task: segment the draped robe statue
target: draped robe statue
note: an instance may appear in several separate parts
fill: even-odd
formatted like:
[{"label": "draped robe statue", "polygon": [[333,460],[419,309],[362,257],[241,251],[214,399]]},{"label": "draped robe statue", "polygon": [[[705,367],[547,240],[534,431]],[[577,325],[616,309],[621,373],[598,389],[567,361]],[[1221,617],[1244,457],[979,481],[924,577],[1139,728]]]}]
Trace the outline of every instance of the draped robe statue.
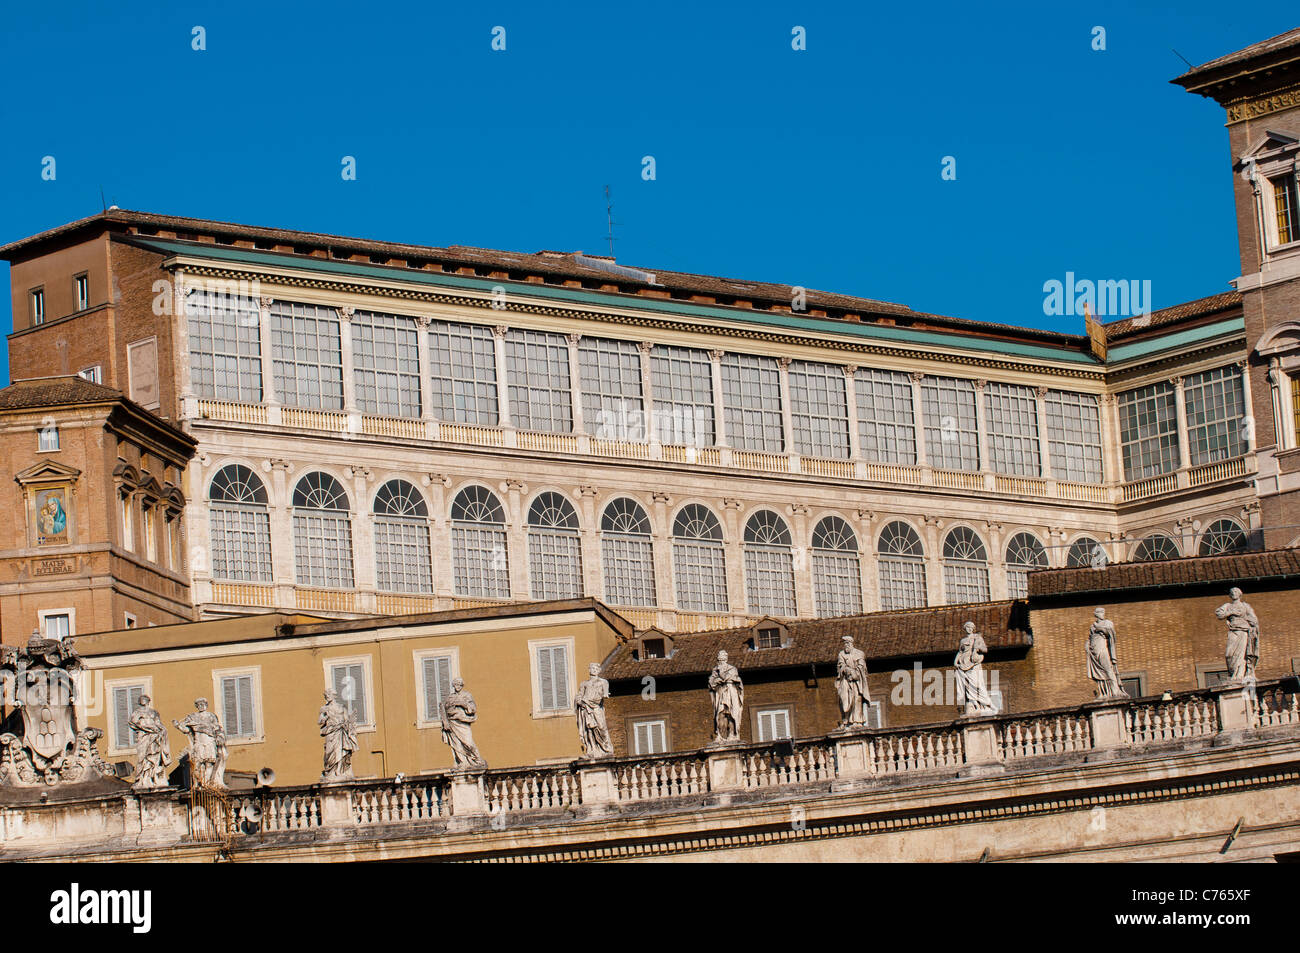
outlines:
[{"label": "draped robe statue", "polygon": [[187,715],[183,722],[172,722],[176,727],[189,738],[188,754],[192,781],[202,785],[224,788],[224,770],[228,754],[226,734],[217,716],[209,710],[207,700],[200,698],[195,700],[196,710]]},{"label": "draped robe statue", "polygon": [[729,663],[727,653],[721,650],[717,656],[717,662],[709,677],[708,681],[714,713],[714,744],[738,742],[743,706],[744,688],[737,668]]},{"label": "draped robe statue", "polygon": [[452,693],[444,700],[441,718],[442,738],[451,747],[455,769],[483,768],[487,766],[473,741],[471,725],[477,718],[476,704],[471,694],[464,690],[463,679],[457,678],[452,681]]},{"label": "draped robe statue", "polygon": [[321,736],[324,740],[324,769],[321,776],[323,782],[350,780],[354,777],[351,764],[353,755],[358,745],[355,716],[352,710],[341,703],[337,692],[327,689],[324,694],[325,704],[320,709],[318,722]]},{"label": "draped robe statue", "polygon": [[1095,619],[1090,625],[1086,652],[1088,675],[1095,683],[1097,699],[1129,698],[1119,679],[1116,652],[1116,630],[1113,622],[1105,618],[1105,608],[1097,607],[1094,613]]},{"label": "draped robe statue", "polygon": [[614,754],[608,732],[603,701],[610,695],[608,681],[600,676],[600,665],[592,662],[589,666],[589,679],[580,684],[575,701],[575,707],[580,739],[584,752],[588,758],[610,757]]},{"label": "draped robe statue", "polygon": [[868,684],[868,673],[865,656],[862,650],[855,648],[852,636],[842,636],[842,648],[837,658],[836,673],[836,688],[841,714],[840,727],[845,728],[867,725],[871,702]]},{"label": "draped robe statue", "polygon": [[982,637],[975,630],[975,624],[969,621],[964,624],[965,634],[961,640],[954,660],[958,704],[964,705],[964,715],[977,715],[996,714],[997,710],[987,690],[982,663],[988,648]]},{"label": "draped robe statue", "polygon": [[166,768],[171,760],[170,746],[166,728],[159,713],[151,707],[151,698],[146,695],[141,695],[134,710],[129,717],[128,724],[136,731],[136,751],[137,755],[136,778],[132,786],[134,790],[144,790],[167,786]]},{"label": "draped robe statue", "polygon": [[1225,656],[1230,681],[1253,681],[1259,656],[1259,621],[1251,606],[1242,600],[1242,591],[1235,587],[1230,590],[1231,601],[1215,609],[1216,617],[1227,622],[1228,634]]}]

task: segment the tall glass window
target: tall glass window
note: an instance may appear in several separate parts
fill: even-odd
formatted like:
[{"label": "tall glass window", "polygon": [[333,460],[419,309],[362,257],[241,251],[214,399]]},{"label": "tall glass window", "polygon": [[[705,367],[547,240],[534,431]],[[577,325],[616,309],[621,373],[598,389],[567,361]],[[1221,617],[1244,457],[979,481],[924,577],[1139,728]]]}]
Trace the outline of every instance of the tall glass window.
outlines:
[{"label": "tall glass window", "polygon": [[989,574],[986,548],[977,534],[968,527],[958,526],[948,533],[943,546],[945,595],[949,604],[989,601],[990,596]]},{"label": "tall glass window", "polygon": [[855,387],[861,455],[868,461],[882,463],[915,464],[917,460],[916,433],[911,381],[906,373],[860,368],[855,373]]},{"label": "tall glass window", "polygon": [[1102,453],[1099,402],[1095,395],[1049,390],[1045,400],[1050,458],[1054,479],[1082,483],[1101,483],[1103,478]]},{"label": "tall glass window", "polygon": [[528,511],[528,543],[532,599],[562,599],[579,598],[583,595],[582,567],[578,518],[572,504],[560,494],[553,492],[542,492],[533,502]]},{"label": "tall glass window", "polygon": [[793,360],[788,368],[794,448],[798,454],[814,457],[848,459],[850,449],[847,410],[847,391],[844,369],[836,365]]},{"label": "tall glass window", "polygon": [[883,528],[877,543],[879,570],[881,608],[886,611],[922,607],[928,604],[923,545],[917,533],[907,524],[901,521],[892,521]]},{"label": "tall glass window", "polygon": [[237,402],[256,403],[262,402],[262,370],[259,332],[260,316],[257,302],[248,297],[190,290],[185,298],[191,366],[191,386],[197,397]]},{"label": "tall glass window", "polygon": [[1177,417],[1174,386],[1166,380],[1144,387],[1119,394],[1120,434],[1125,480],[1133,481],[1175,471],[1179,464]]},{"label": "tall glass window", "polygon": [[491,329],[485,326],[438,321],[430,322],[428,333],[432,410],[435,417],[441,421],[495,427],[499,422],[498,395],[494,338]]},{"label": "tall glass window", "polygon": [[796,615],[796,604],[792,541],[790,532],[784,521],[774,511],[760,510],[749,519],[744,530],[744,558],[749,611],[754,614],[792,617]]},{"label": "tall glass window", "polygon": [[601,522],[601,538],[605,601],[613,605],[628,606],[657,606],[651,525],[645,510],[633,500],[622,496],[613,500],[605,507]]},{"label": "tall glass window", "polygon": [[342,410],[343,406],[343,377],[339,318],[335,309],[290,302],[274,301],[270,310],[273,368],[276,398],[285,406],[310,409]]},{"label": "tall glass window", "polygon": [[1232,519],[1223,518],[1213,521],[1201,536],[1198,550],[1200,556],[1205,556],[1242,551],[1248,549],[1248,536],[1242,527]]},{"label": "tall glass window", "polygon": [[457,595],[477,598],[510,599],[510,585],[504,510],[495,495],[482,486],[473,483],[460,491],[453,501],[451,508],[454,590]]},{"label": "tall glass window", "polygon": [[712,367],[709,354],[706,350],[656,345],[651,351],[651,381],[654,411],[654,428],[661,443],[670,445],[709,446],[715,443],[715,419],[712,384]]},{"label": "tall glass window", "polygon": [[726,429],[728,441],[734,449],[780,453],[785,451],[779,371],[777,359],[747,355],[725,354],[721,365]]},{"label": "tall glass window", "polygon": [[989,381],[984,394],[990,465],[995,472],[1007,475],[1037,477],[1042,473],[1041,466],[1036,398],[1032,388]]},{"label": "tall glass window", "polygon": [[1188,443],[1191,465],[1196,466],[1244,455],[1247,447],[1243,424],[1245,414],[1242,373],[1235,365],[1210,370],[1187,377],[1184,383],[1184,396],[1188,433]]},{"label": "tall glass window", "polygon": [[928,461],[931,466],[941,469],[979,471],[979,443],[974,383],[968,380],[927,376],[922,383],[922,410]]},{"label": "tall glass window", "polygon": [[212,478],[209,489],[209,504],[211,571],[214,579],[269,584],[272,580],[271,548],[267,492],[262,482],[247,466],[232,464],[221,468]]},{"label": "tall glass window", "polygon": [[582,337],[579,348],[579,365],[584,423],[587,433],[602,439],[644,442],[647,438],[644,420],[641,365],[638,346],[634,342]]},{"label": "tall glass window", "polygon": [[673,526],[673,553],[677,608],[685,611],[728,612],[728,602],[722,528],[715,515],[701,504],[689,504],[679,511]]},{"label": "tall glass window", "polygon": [[356,405],[362,413],[392,417],[417,418],[421,416],[421,405],[418,330],[413,318],[392,314],[357,310],[351,322],[351,334],[354,369]]},{"label": "tall glass window", "polygon": [[381,486],[374,499],[374,543],[377,590],[386,592],[428,594],[433,592],[430,535],[427,505],[415,486],[405,480],[393,479]]},{"label": "tall glass window", "polygon": [[351,527],[348,498],[341,484],[333,476],[317,471],[306,474],[298,483],[293,492],[293,515],[296,579],[300,585],[331,588],[352,588],[354,584]]},{"label": "tall glass window", "polygon": [[820,618],[858,614],[862,612],[862,591],[858,545],[856,536],[847,522],[840,517],[832,515],[819,520],[812,534],[811,560],[817,613]]},{"label": "tall glass window", "polygon": [[1006,559],[1008,590],[1009,598],[1022,599],[1028,597],[1028,575],[1031,570],[1048,568],[1047,554],[1042,544],[1032,533],[1021,532],[1014,535],[1009,542],[1006,551]]},{"label": "tall glass window", "polygon": [[572,411],[568,343],[563,335],[543,332],[512,330],[507,333],[505,345],[508,388],[511,418],[515,427],[525,430],[559,433],[572,432]]}]

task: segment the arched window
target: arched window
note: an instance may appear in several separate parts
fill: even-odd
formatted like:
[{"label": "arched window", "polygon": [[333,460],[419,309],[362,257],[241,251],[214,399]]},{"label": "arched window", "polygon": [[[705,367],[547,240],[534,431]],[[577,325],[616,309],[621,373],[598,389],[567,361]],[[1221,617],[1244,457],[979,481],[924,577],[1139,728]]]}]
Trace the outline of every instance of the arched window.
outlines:
[{"label": "arched window", "polygon": [[1106,565],[1108,558],[1105,551],[1097,541],[1090,537],[1084,536],[1077,539],[1072,542],[1067,552],[1066,563],[1067,568],[1093,568]]},{"label": "arched window", "polygon": [[305,475],[296,485],[292,497],[296,577],[300,585],[330,588],[350,588],[354,586],[351,527],[348,498],[343,488],[336,479],[325,473],[317,471]]},{"label": "arched window", "polygon": [[769,510],[760,510],[749,519],[744,530],[744,562],[749,611],[754,614],[793,617],[797,614],[796,604],[792,541],[790,532],[784,521],[775,513]]},{"label": "arched window", "polygon": [[884,527],[878,540],[880,595],[882,611],[922,607],[927,606],[927,589],[923,546],[916,532],[906,522],[894,521]]},{"label": "arched window", "polygon": [[209,497],[211,572],[213,579],[270,584],[272,580],[271,548],[266,489],[260,479],[245,465],[231,464],[219,469],[210,482]]},{"label": "arched window", "polygon": [[986,549],[981,539],[971,528],[958,526],[948,533],[943,545],[945,595],[948,604],[988,601],[990,597],[989,578]]},{"label": "arched window", "polygon": [[457,595],[479,598],[510,599],[510,588],[504,510],[495,495],[481,485],[469,485],[454,498],[451,509],[454,589]]},{"label": "arched window", "polygon": [[1140,540],[1135,549],[1133,557],[1133,561],[1148,561],[1172,559],[1179,558],[1181,554],[1175,542],[1169,536],[1157,533],[1149,535]]},{"label": "arched window", "polygon": [[528,511],[528,546],[532,599],[564,599],[581,597],[583,593],[581,554],[577,515],[571,503],[560,494],[553,492],[543,492],[535,499]]},{"label": "arched window", "polygon": [[817,614],[821,617],[850,615],[862,613],[862,602],[859,551],[856,535],[844,519],[834,515],[823,518],[815,527],[812,536],[812,568]]},{"label": "arched window", "polygon": [[729,610],[722,529],[715,515],[703,505],[689,504],[680,510],[673,525],[673,553],[677,608],[685,611],[726,612]]},{"label": "arched window", "polygon": [[1232,519],[1223,518],[1213,522],[1203,533],[1199,545],[1199,554],[1205,556],[1239,551],[1247,549],[1248,536],[1241,526]]},{"label": "arched window", "polygon": [[427,505],[415,486],[405,480],[393,479],[381,485],[374,499],[374,543],[377,590],[387,592],[431,594],[433,590],[430,539]]},{"label": "arched window", "polygon": [[1020,532],[1013,536],[1007,546],[1006,555],[1008,594],[1012,599],[1022,599],[1028,597],[1028,574],[1030,570],[1047,568],[1048,562],[1045,550],[1041,543],[1031,532]]},{"label": "arched window", "polygon": [[650,522],[644,509],[632,499],[621,497],[612,501],[606,506],[601,518],[602,550],[605,600],[612,605],[649,607],[657,605],[653,551]]}]

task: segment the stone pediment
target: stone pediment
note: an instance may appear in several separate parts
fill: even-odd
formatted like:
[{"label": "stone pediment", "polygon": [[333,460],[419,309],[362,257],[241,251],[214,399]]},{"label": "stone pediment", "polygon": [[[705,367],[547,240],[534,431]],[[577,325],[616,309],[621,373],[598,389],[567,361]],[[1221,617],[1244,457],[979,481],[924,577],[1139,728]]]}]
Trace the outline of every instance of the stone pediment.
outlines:
[{"label": "stone pediment", "polygon": [[1254,158],[1259,159],[1271,157],[1273,153],[1285,150],[1290,147],[1294,148],[1300,145],[1300,140],[1293,136],[1275,131],[1266,130],[1263,138],[1251,149],[1244,154],[1242,158]]},{"label": "stone pediment", "polygon": [[34,484],[60,482],[75,482],[80,476],[82,471],[74,467],[51,460],[45,460],[17,473],[14,478],[17,483],[24,486]]}]

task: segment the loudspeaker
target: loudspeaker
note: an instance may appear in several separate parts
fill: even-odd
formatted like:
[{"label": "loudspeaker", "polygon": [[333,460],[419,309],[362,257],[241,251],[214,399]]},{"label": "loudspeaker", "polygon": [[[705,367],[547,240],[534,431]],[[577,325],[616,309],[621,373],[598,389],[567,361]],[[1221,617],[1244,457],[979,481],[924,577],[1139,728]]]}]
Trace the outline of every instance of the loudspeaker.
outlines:
[{"label": "loudspeaker", "polygon": [[275,783],[276,777],[276,773],[270,767],[265,767],[257,773],[256,780],[256,785],[260,787],[268,787]]}]

